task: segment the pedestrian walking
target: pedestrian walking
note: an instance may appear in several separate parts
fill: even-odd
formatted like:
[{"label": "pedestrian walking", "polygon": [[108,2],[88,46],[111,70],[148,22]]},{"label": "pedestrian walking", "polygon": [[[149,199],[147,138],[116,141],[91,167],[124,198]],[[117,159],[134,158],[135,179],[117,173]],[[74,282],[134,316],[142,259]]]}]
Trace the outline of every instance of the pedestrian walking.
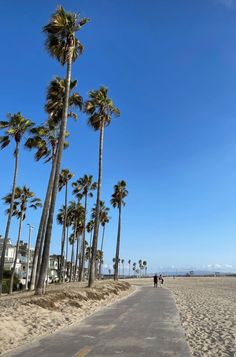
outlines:
[{"label": "pedestrian walking", "polygon": [[164,281],[164,280],[161,274],[160,273],[159,278],[160,285],[162,288]]},{"label": "pedestrian walking", "polygon": [[154,284],[154,289],[156,287],[157,289],[158,283],[158,278],[156,273],[153,278]]}]

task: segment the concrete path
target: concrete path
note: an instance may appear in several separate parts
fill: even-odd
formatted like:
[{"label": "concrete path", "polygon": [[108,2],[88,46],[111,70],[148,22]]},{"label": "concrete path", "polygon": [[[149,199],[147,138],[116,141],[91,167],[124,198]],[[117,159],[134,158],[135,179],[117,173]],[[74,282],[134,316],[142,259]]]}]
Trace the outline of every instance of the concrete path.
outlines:
[{"label": "concrete path", "polygon": [[189,348],[186,342],[174,301],[169,291],[164,288],[154,288],[150,286],[141,286],[136,293],[127,298],[106,308],[102,311],[98,312],[86,319],[76,327],[66,329],[49,336],[41,339],[34,343],[4,356],[25,357],[101,357],[108,356],[137,357],[141,356],[150,357],[165,357],[170,356],[187,357],[191,356]]}]

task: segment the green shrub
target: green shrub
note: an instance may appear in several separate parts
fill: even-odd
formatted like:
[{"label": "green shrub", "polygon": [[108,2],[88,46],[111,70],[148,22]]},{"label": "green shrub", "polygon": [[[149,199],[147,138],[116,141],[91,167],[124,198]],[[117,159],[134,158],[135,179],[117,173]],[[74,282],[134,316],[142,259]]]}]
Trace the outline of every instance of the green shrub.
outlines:
[{"label": "green shrub", "polygon": [[3,275],[3,279],[10,279],[11,277],[11,270],[4,270]]},{"label": "green shrub", "polygon": [[[9,270],[5,270],[3,274],[3,293],[7,293],[9,292],[10,284],[11,271]],[[13,287],[13,291],[17,290],[17,286],[19,286],[19,279],[16,274],[14,274]]]}]

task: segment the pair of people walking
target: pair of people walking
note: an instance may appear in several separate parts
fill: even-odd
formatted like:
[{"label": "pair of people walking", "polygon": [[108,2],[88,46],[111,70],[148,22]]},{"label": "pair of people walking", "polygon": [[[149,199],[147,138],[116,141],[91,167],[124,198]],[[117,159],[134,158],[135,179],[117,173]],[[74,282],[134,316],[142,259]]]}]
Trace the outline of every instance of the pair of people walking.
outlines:
[{"label": "pair of people walking", "polygon": [[155,274],[153,278],[154,284],[154,288],[156,287],[157,289],[158,285],[158,279],[159,281],[160,286],[161,288],[164,282],[164,280],[161,274],[160,274],[158,278],[157,274]]}]

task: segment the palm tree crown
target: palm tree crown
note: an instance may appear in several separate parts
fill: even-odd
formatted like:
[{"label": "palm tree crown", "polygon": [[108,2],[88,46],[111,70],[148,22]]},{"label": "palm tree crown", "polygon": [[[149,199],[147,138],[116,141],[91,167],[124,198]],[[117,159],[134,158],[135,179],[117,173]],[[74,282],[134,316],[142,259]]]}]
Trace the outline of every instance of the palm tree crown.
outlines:
[{"label": "palm tree crown", "polygon": [[99,130],[102,126],[106,126],[110,124],[112,115],[120,116],[120,112],[118,108],[115,107],[112,100],[108,96],[108,87],[101,87],[97,90],[93,90],[89,92],[89,98],[85,104],[85,111],[89,116],[88,124],[95,130]]},{"label": "palm tree crown", "polygon": [[73,178],[74,174],[69,171],[69,169],[62,169],[60,174],[58,186],[59,191],[61,191],[64,186]]},{"label": "palm tree crown", "polygon": [[[57,216],[57,223],[61,225],[65,224],[64,223],[65,217],[65,213],[66,209],[65,205],[61,205],[63,206],[59,209]],[[72,225],[72,221],[73,217],[72,212],[70,207],[67,208],[66,226],[67,227],[68,227]]]},{"label": "palm tree crown", "polygon": [[[47,101],[45,105],[45,110],[49,115],[49,120],[53,120],[53,122],[58,124],[61,120],[63,111],[65,97],[66,85],[66,80],[56,76],[50,83],[47,90]],[[76,92],[71,93],[77,85],[77,80],[72,80],[74,81],[70,81],[70,88],[69,86],[70,93],[69,100],[68,104],[69,108],[78,107],[82,111],[83,102],[83,98]],[[77,119],[77,115],[73,111],[69,110],[68,117],[73,117],[71,118]]]},{"label": "palm tree crown", "polygon": [[124,180],[120,180],[114,187],[114,193],[112,194],[111,203],[113,207],[119,207],[123,205],[124,207],[125,205],[125,203],[124,199],[128,194],[128,192],[126,188],[126,183]]},{"label": "palm tree crown", "polygon": [[81,226],[83,225],[84,213],[84,207],[79,203],[74,202],[76,201],[70,201],[68,207],[68,217],[69,221],[73,227],[74,228],[78,230],[80,233]]},{"label": "palm tree crown", "polygon": [[110,208],[106,207],[105,208],[105,209],[100,211],[101,213],[100,212],[101,217],[100,220],[101,224],[103,227],[110,221],[111,217],[108,216],[108,215]]},{"label": "palm tree crown", "polygon": [[73,193],[80,201],[84,195],[85,196],[93,197],[93,192],[91,192],[97,188],[97,183],[95,182],[93,182],[93,176],[91,175],[84,175],[84,176],[80,178],[75,182],[72,185],[73,189],[74,187]]},{"label": "palm tree crown", "polygon": [[[38,209],[36,208],[42,207],[42,204],[40,199],[36,197],[35,196],[34,192],[30,191],[29,187],[23,186],[22,188],[20,187],[16,187],[15,191],[14,200],[13,211],[13,215],[18,217],[19,219],[21,215],[23,221],[25,218],[25,213],[27,209],[27,205],[29,204],[29,208]],[[4,203],[10,205],[12,197],[12,193],[10,193],[3,197]],[[5,213],[9,213],[9,209],[7,209]]]},{"label": "palm tree crown", "polygon": [[47,39],[45,44],[47,50],[52,57],[54,57],[63,65],[68,61],[68,57],[71,56],[72,61],[75,61],[79,55],[83,53],[83,46],[80,42],[75,36],[75,33],[80,30],[82,26],[86,24],[90,20],[87,18],[80,18],[79,14],[68,12],[65,11],[62,6],[58,6],[55,12],[52,16],[49,23],[45,26],[44,26],[43,30],[47,35]]},{"label": "palm tree crown", "polygon": [[[46,122],[44,125],[37,127],[31,129],[31,137],[27,139],[26,144],[25,142],[25,147],[30,150],[32,149],[36,149],[36,151],[34,155],[36,161],[38,161],[43,158],[44,158],[46,162],[50,161],[55,155],[58,141],[58,127],[54,125],[51,120],[51,122]],[[65,143],[64,147],[68,147],[68,143]]]},{"label": "palm tree crown", "polygon": [[86,229],[88,233],[92,232],[92,231],[94,228],[94,224],[95,224],[94,220],[90,220],[87,224],[86,227]]},{"label": "palm tree crown", "polygon": [[[100,210],[99,217],[99,225],[100,223],[103,227],[105,225],[103,224],[109,223],[110,217],[108,216],[110,208],[106,207],[105,203],[104,201],[100,201],[100,205],[99,206]],[[93,221],[96,219],[96,203],[92,209],[92,212],[91,217]]]},{"label": "palm tree crown", "polygon": [[30,121],[30,120],[23,117],[19,111],[18,113],[14,114],[7,114],[8,121],[0,121],[0,129],[6,129],[5,131],[5,135],[0,137],[0,148],[3,149],[10,144],[11,138],[15,139],[16,144],[19,144],[24,134],[30,130],[33,126],[35,124]]},{"label": "palm tree crown", "polygon": [[[45,124],[35,128],[31,129],[32,136],[26,141],[25,147],[29,149],[36,149],[35,156],[36,161],[38,161],[42,158],[45,158],[46,163],[51,160],[55,155],[56,150],[58,142],[60,128],[60,124],[62,117],[64,102],[65,98],[66,84],[66,80],[59,77],[55,77],[50,83],[47,90],[47,101],[45,105],[45,110],[49,116],[48,120]],[[82,109],[83,101],[82,97],[78,93],[74,92],[69,97],[69,102],[68,104],[69,108],[75,108],[79,107],[80,111]],[[70,93],[76,87],[77,81],[70,81]],[[70,109],[67,116],[76,119],[77,115]],[[64,141],[64,148],[67,148],[69,146],[68,142]],[[67,131],[64,136],[66,137],[69,135]]]}]

